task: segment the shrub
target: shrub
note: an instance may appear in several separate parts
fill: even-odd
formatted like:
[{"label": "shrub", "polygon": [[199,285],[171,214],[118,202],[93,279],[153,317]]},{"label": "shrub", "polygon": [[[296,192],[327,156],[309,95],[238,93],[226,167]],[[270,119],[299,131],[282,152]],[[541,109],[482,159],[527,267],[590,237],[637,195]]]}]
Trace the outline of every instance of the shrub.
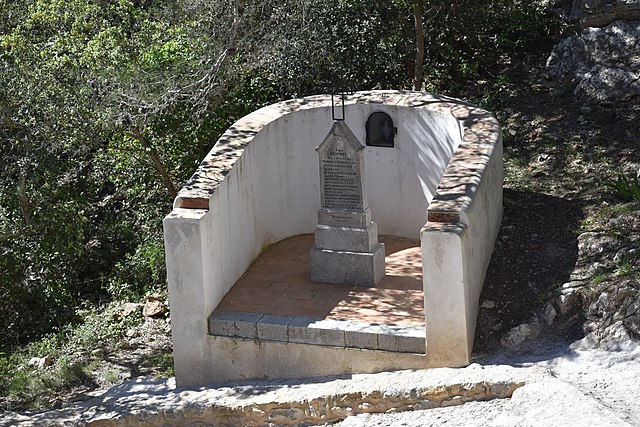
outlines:
[{"label": "shrub", "polygon": [[617,196],[626,201],[636,200],[635,201],[640,203],[640,180],[637,175],[627,179],[627,177],[622,170],[620,170],[616,179],[606,181],[605,185],[614,190]]}]

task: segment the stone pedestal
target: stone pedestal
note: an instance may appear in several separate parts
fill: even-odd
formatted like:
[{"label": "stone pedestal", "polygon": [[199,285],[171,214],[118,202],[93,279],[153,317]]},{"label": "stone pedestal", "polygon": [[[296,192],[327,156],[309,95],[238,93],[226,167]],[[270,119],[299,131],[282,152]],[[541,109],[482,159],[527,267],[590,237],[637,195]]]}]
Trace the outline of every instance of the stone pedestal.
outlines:
[{"label": "stone pedestal", "polygon": [[372,221],[362,177],[364,172],[363,153],[364,148],[343,121],[337,121],[325,139],[316,149],[319,155],[320,163],[321,208],[318,212],[318,224],[315,229],[315,247],[311,249],[310,260],[311,281],[316,282],[368,286],[374,286],[384,277],[385,267],[384,263],[385,259],[384,245],[378,242],[377,224]]}]

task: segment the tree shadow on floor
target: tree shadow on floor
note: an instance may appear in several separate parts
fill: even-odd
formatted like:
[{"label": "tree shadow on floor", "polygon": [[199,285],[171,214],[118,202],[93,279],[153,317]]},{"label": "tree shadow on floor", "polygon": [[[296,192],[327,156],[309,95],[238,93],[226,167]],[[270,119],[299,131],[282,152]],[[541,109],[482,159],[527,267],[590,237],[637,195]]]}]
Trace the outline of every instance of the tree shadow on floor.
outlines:
[{"label": "tree shadow on floor", "polygon": [[[568,280],[578,258],[578,245],[577,240],[579,223],[583,216],[584,201],[556,197],[546,194],[504,189],[504,211],[502,225],[487,272],[481,297],[475,338],[474,353],[494,353],[500,350],[500,339],[509,329],[536,318],[555,291]],[[581,320],[576,313],[571,313],[557,321],[550,332],[563,339],[579,339],[581,332]]]}]

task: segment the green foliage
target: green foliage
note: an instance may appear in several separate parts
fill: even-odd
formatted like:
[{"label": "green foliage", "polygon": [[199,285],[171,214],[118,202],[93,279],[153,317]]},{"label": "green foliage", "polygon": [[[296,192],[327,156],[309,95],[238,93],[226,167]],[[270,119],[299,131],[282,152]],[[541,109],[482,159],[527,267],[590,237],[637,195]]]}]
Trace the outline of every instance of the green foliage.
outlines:
[{"label": "green foliage", "polygon": [[497,64],[521,62],[526,56],[551,45],[553,39],[552,35],[559,20],[543,6],[533,2],[517,2],[497,0],[442,2],[434,0],[423,0],[423,13],[426,23],[425,27],[427,43],[426,47],[425,78],[433,90],[456,83],[464,83],[480,77],[495,78],[494,71]]},{"label": "green foliage", "polygon": [[163,376],[167,377],[171,377],[175,375],[174,368],[173,353],[166,353],[155,355],[143,361],[146,366],[152,366],[157,369],[159,373]]},{"label": "green foliage", "polygon": [[629,178],[621,171],[619,171],[617,178],[613,180],[609,180],[605,182],[606,186],[614,190],[617,196],[626,201],[630,201],[635,200],[636,202],[640,202],[640,180],[638,176],[632,176]]},{"label": "green foliage", "polygon": [[[356,90],[412,87],[415,39],[412,9],[415,1],[367,2],[352,0],[297,0],[245,2],[243,10],[233,11],[233,2],[135,0],[31,0],[0,2],[0,276],[0,349],[12,350],[31,342],[39,348],[16,350],[15,357],[50,352],[119,336],[121,326],[103,328],[91,319],[78,323],[85,314],[79,307],[108,300],[140,300],[146,293],[166,290],[161,220],[170,209],[174,193],[190,176],[222,132],[239,117],[280,99],[328,91],[335,86]],[[495,65],[524,57],[530,50],[548,42],[554,22],[541,7],[526,2],[422,0],[427,53],[424,68],[427,89],[434,91],[492,76]],[[35,390],[34,380],[44,387],[49,380],[32,378],[29,370],[8,369],[22,364],[6,355],[0,361],[0,388],[8,390]],[[74,361],[55,369],[70,384],[83,378]],[[508,74],[499,73],[500,84],[508,84]],[[234,39],[231,29],[237,20],[238,30]],[[487,106],[497,103],[495,98],[486,97]]]},{"label": "green foliage", "polygon": [[541,47],[548,48],[554,31],[560,24],[558,17],[554,14],[541,2],[507,2],[499,9],[492,28],[496,30],[493,41],[497,50],[500,54],[506,54],[521,57],[533,51],[538,51]]},{"label": "green foliage", "polygon": [[128,254],[115,265],[114,269],[107,288],[111,296],[118,300],[122,300],[135,301],[139,300],[146,294],[160,291],[165,287],[166,275],[166,271],[164,265],[164,249],[160,240],[154,239],[142,243],[137,246],[135,252]]},{"label": "green foliage", "polygon": [[619,277],[627,277],[632,274],[634,270],[634,266],[632,258],[628,257],[623,259],[618,262],[614,271],[614,274]]},{"label": "green foliage", "polygon": [[[142,148],[118,129],[107,115],[112,102],[99,83],[110,72],[110,79],[127,79],[133,70],[143,69],[149,73],[185,61],[194,51],[188,49],[184,26],[159,19],[165,16],[161,9],[137,7],[133,2],[121,1],[102,4],[73,1],[36,0],[9,7],[3,3],[1,12],[5,18],[0,37],[0,64],[4,71],[0,88],[0,139],[3,173],[0,189],[2,266],[0,279],[8,285],[1,290],[6,296],[0,304],[8,313],[1,322],[0,340],[7,344],[31,339],[34,331],[59,328],[68,320],[71,308],[90,294],[97,300],[109,281],[110,270],[127,255],[136,253],[140,234],[154,228],[158,246],[159,219],[171,203],[149,159],[148,147]],[[176,137],[171,135],[179,126],[174,125],[173,129],[152,139],[152,143],[171,147],[172,152],[194,156],[194,150],[180,150],[191,145],[191,135],[184,131]],[[188,163],[192,171],[194,159],[176,158],[164,160],[173,165]],[[177,172],[169,169],[169,174],[184,177],[191,171]]]},{"label": "green foliage", "polygon": [[[116,345],[132,322],[140,322],[140,317],[130,316],[122,319],[118,314],[121,309],[121,304],[110,304],[109,306],[98,309],[94,307],[76,309],[75,319],[82,319],[81,323],[68,324],[58,332],[49,334],[11,353],[0,352],[0,401],[4,401],[6,405],[12,405],[13,400],[19,402],[16,406],[10,406],[2,409],[13,410],[38,409],[49,403],[52,393],[83,384],[92,385],[90,373],[100,358],[105,356],[100,353],[92,354],[87,351]],[[42,369],[28,365],[30,358],[50,356],[53,362],[51,366]]]},{"label": "green foliage", "polygon": [[594,275],[591,279],[591,284],[595,285],[599,285],[606,281],[608,276],[604,273],[599,271],[594,274]]},{"label": "green foliage", "polygon": [[59,391],[86,383],[89,379],[86,365],[62,361],[52,369],[36,373],[30,368],[25,368],[21,364],[17,370],[11,360],[0,358],[0,378],[7,379],[11,377],[11,381],[0,381],[5,392],[3,397],[10,402],[14,400],[20,401],[19,406],[6,408],[12,410],[38,409],[49,400],[51,391]]},{"label": "green foliage", "polygon": [[[246,14],[246,21],[254,23],[259,19],[272,27],[268,42],[261,46],[261,59],[254,63],[259,73],[264,73],[274,82],[282,96],[295,96],[326,91],[335,85],[360,90],[375,88],[411,88],[415,50],[415,38],[412,8],[415,2],[402,0],[390,2],[377,2],[309,0],[305,2],[286,1],[278,7],[265,8],[263,3],[257,1]],[[421,0],[426,47],[424,73],[427,88],[433,90],[456,83],[464,84],[480,77],[492,77],[496,64],[520,61],[528,55],[550,46],[559,20],[543,6],[526,2],[465,0],[453,2]],[[284,21],[289,28],[281,28]],[[283,9],[288,11],[283,20]]]},{"label": "green foliage", "polygon": [[245,15],[245,22],[255,28],[268,27],[270,32],[265,43],[260,46],[261,55],[253,65],[258,73],[266,77],[277,88],[279,97],[293,97],[330,91],[334,87],[356,90],[376,87],[391,88],[406,87],[409,82],[406,67],[412,62],[413,48],[411,30],[410,9],[398,6],[391,2],[379,2],[307,0],[303,2],[287,1],[266,8],[261,1],[248,6]]}]

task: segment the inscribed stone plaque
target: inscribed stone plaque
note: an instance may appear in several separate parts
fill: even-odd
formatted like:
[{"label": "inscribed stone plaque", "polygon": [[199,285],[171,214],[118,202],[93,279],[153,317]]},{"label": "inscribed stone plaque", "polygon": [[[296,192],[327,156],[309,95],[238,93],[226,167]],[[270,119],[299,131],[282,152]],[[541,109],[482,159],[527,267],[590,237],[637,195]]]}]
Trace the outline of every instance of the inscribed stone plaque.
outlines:
[{"label": "inscribed stone plaque", "polygon": [[326,151],[326,157],[321,160],[322,168],[324,196],[322,207],[329,209],[359,210],[363,208],[362,201],[361,186],[358,159],[354,157],[352,153],[345,149],[342,141],[338,140]]},{"label": "inscribed stone plaque", "polygon": [[324,142],[317,148],[320,160],[321,205],[323,209],[331,210],[360,211],[364,210],[366,203],[363,189],[362,176],[362,157],[364,148],[346,125],[344,126],[334,126]]}]

